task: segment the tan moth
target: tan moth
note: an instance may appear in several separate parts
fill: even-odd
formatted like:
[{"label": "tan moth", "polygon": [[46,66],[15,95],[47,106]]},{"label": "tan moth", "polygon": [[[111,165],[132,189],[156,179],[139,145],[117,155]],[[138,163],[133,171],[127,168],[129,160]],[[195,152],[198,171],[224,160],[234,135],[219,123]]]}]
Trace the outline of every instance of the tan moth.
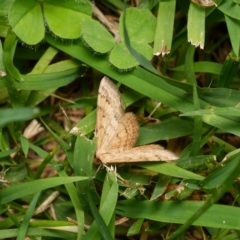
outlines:
[{"label": "tan moth", "polygon": [[101,81],[99,88],[97,106],[96,138],[98,138],[96,156],[103,164],[118,163],[134,162],[157,161],[169,161],[178,159],[178,156],[172,152],[164,149],[162,146],[153,144],[136,147],[134,147],[138,137],[139,126],[135,116],[133,113],[125,113],[121,102],[120,93],[111,80],[105,76]]}]

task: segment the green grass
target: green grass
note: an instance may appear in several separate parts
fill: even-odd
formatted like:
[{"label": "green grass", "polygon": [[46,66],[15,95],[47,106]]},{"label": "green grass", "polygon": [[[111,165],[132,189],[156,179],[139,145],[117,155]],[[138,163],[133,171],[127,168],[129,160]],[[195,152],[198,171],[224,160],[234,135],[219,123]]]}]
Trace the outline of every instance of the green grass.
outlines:
[{"label": "green grass", "polygon": [[[145,22],[144,31],[149,32],[155,23],[158,29],[151,33],[151,39],[155,39],[154,52],[164,52],[164,56],[154,56],[152,62],[148,62],[149,49],[141,55],[137,49],[144,50],[148,41],[139,32],[142,26],[137,26],[138,31],[134,33],[134,20],[140,15],[134,10],[131,16],[121,16],[121,36],[125,41],[122,46],[126,52],[112,61],[126,67],[120,69],[111,62],[111,46],[106,54],[101,54],[96,49],[109,47],[107,40],[111,38],[111,44],[116,47],[117,43],[106,30],[101,28],[102,35],[95,32],[98,25],[94,20],[89,21],[91,13],[89,3],[63,2],[53,0],[44,2],[16,1],[13,5],[7,0],[0,4],[0,76],[0,184],[0,239],[23,239],[27,236],[33,239],[182,239],[192,235],[197,239],[240,239],[239,209],[240,141],[240,127],[239,95],[240,77],[238,72],[239,64],[240,9],[236,1],[215,1],[219,6],[201,7],[187,0],[181,1],[170,0],[150,5],[151,1],[143,1],[142,6],[151,16],[151,28]],[[120,89],[122,101],[127,110],[136,113],[140,128],[137,145],[158,143],[179,155],[180,159],[173,163],[149,162],[102,167],[94,163],[97,140],[94,136],[98,87],[101,79],[106,74]],[[120,17],[119,11],[124,5],[122,1],[96,1],[104,15]],[[42,11],[39,4],[47,14],[48,29],[43,33]],[[80,23],[87,21],[84,31],[88,34],[81,36]],[[64,15],[80,24],[63,21]],[[130,60],[140,65],[133,67],[127,64]],[[70,130],[76,126],[78,134],[70,134]],[[37,18],[32,17],[32,11],[37,11]],[[16,7],[23,7],[15,13]],[[56,12],[51,15],[51,8]],[[169,15],[165,9],[170,9]],[[155,108],[160,101],[161,105]]]}]

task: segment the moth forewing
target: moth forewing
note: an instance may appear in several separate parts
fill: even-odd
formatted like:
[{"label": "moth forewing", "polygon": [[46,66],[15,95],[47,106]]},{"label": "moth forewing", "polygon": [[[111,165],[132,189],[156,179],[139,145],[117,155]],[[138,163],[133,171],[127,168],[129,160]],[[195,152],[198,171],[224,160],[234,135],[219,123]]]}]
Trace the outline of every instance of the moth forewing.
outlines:
[{"label": "moth forewing", "polygon": [[136,147],[126,151],[120,152],[114,150],[110,152],[102,154],[100,157],[101,161],[105,164],[114,163],[126,163],[137,162],[158,161],[165,161],[169,162],[173,160],[177,160],[178,156],[172,152],[168,150],[165,149],[159,145],[156,145],[152,144],[154,145],[148,145]]},{"label": "moth forewing", "polygon": [[101,82],[99,87],[97,107],[97,111],[96,132],[96,136],[98,137],[97,152],[104,152],[107,147],[112,140],[113,137],[117,130],[119,122],[124,115],[124,111],[121,103],[120,94],[118,90],[108,77],[104,77]]}]

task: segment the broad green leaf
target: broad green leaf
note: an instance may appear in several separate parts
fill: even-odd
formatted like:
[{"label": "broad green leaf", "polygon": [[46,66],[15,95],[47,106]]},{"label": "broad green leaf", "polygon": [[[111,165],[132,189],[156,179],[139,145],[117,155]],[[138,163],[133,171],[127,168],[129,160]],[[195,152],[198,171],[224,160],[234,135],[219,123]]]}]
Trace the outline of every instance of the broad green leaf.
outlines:
[{"label": "broad green leaf", "polygon": [[80,23],[81,25],[81,38],[95,51],[102,54],[108,52],[114,47],[115,43],[114,39],[112,36],[104,26],[95,20],[88,18],[83,18]]},{"label": "broad green leaf", "polygon": [[224,0],[223,0],[219,6],[218,7],[219,10],[222,11],[222,12],[230,17],[240,20],[240,8],[239,4],[235,3],[234,1]]},{"label": "broad green leaf", "polygon": [[19,198],[32,194],[36,193],[36,192],[40,191],[60,185],[78,181],[86,180],[88,178],[84,177],[59,177],[55,178],[51,178],[36,180],[30,182],[26,182],[16,185],[11,186],[7,188],[0,190],[0,204],[4,204],[16,199]]},{"label": "broad green leaf", "polygon": [[12,5],[10,9],[8,17],[9,17],[9,22],[14,32],[21,40],[27,44],[33,45],[38,43],[43,39],[45,30],[44,29],[44,25],[42,11],[40,4],[36,1],[28,0],[21,1],[23,0],[15,0]]},{"label": "broad green leaf", "polygon": [[[236,56],[240,56],[239,55],[240,42],[238,41],[240,37],[240,29],[239,27],[240,23],[240,19],[235,19],[227,15],[225,15],[226,24],[227,24],[228,31],[232,46],[234,52]],[[239,8],[239,12],[240,14],[240,10]]]},{"label": "broad green leaf", "polygon": [[[134,67],[139,64],[137,60],[133,57],[123,42],[119,43],[117,43],[112,50],[110,54],[109,59],[110,63],[112,64],[119,69],[128,69]],[[152,56],[152,49],[149,45],[141,43],[133,42],[134,49],[139,53],[146,57],[149,61],[151,60]]]},{"label": "broad green leaf", "polygon": [[76,176],[83,176],[92,177],[93,175],[92,169],[93,165],[94,156],[96,149],[96,139],[93,141],[81,136],[77,136],[74,149],[74,158],[73,163],[71,163],[72,166],[74,170]]},{"label": "broad green leaf", "polygon": [[[45,32],[43,14],[45,18],[50,29],[54,34],[60,37],[74,39],[80,37],[80,19],[87,17],[89,18],[92,12],[92,7],[89,1],[83,2],[77,2],[73,0],[67,1],[48,0],[43,2],[38,2],[30,0],[27,0],[23,2],[20,0],[16,0],[12,5],[9,12],[9,21],[11,26],[18,37],[24,42],[28,44],[33,45],[39,43],[44,37]],[[42,8],[41,3],[43,6],[43,13],[42,12]]]},{"label": "broad green leaf", "polygon": [[[126,26],[130,40],[131,42],[142,43],[149,43],[153,42],[154,38],[154,31],[156,27],[156,19],[149,10],[145,9],[142,9],[130,8],[126,10]],[[124,31],[123,24],[123,16],[121,15],[120,19],[120,23],[119,27],[121,39],[122,43],[124,41],[123,36],[124,36],[123,31]]]},{"label": "broad green leaf", "polygon": [[149,71],[157,75],[160,73],[153,67],[153,66],[146,57],[134,49],[131,45],[130,39],[129,36],[126,25],[126,10],[123,14],[123,34],[124,42],[127,48],[131,54],[139,63],[143,67]]},{"label": "broad green leaf", "polygon": [[[218,63],[207,61],[202,61],[198,62],[194,62],[194,68],[195,72],[202,72],[207,73],[220,74],[221,72],[222,66],[223,65]],[[185,71],[185,65],[181,65],[173,68],[171,68],[171,70],[176,71]]]},{"label": "broad green leaf", "polygon": [[160,123],[154,124],[147,126],[141,127],[139,133],[139,137],[137,141],[137,145],[142,145],[152,143],[161,140],[166,140],[183,136],[190,135],[192,134],[193,130],[193,121],[187,118],[177,118],[174,117],[170,119],[165,121],[161,121]]},{"label": "broad green leaf", "polygon": [[[67,70],[62,72],[50,73],[37,74],[29,75],[21,75],[23,76],[25,81],[21,82],[15,82],[15,86],[19,89],[26,90],[45,90],[54,88],[58,88],[62,86],[64,86],[74,81],[77,77],[81,76],[83,68],[75,67],[77,68]],[[6,79],[2,79],[1,83],[0,81],[0,86],[7,86],[7,81]]]},{"label": "broad green leaf", "polygon": [[154,50],[153,48],[154,55],[158,55],[162,54],[162,56],[169,53],[171,50],[172,41],[173,37],[173,32],[174,20],[176,4],[176,0],[172,0],[168,1],[161,1],[159,2],[159,6],[157,20],[157,25],[155,33],[154,46]]},{"label": "broad green leaf", "polygon": [[[136,165],[150,170],[156,172],[171,176],[181,178],[187,179],[202,180],[205,178],[201,176],[184,169],[181,168],[173,164],[167,163],[138,163],[134,165]],[[176,165],[178,160],[176,160],[175,159]]]},{"label": "broad green leaf", "polygon": [[28,120],[36,116],[39,112],[39,110],[35,108],[27,108],[21,107],[23,108],[7,109],[1,109],[0,112],[1,117],[0,120],[0,126],[4,126],[6,123],[16,121],[23,121]]},{"label": "broad green leaf", "polygon": [[[73,69],[82,65],[77,61],[73,59],[70,59],[58,62],[50,65],[45,68],[47,62],[49,63],[49,59],[53,58],[55,55],[52,49],[54,48],[51,48],[46,51],[35,67],[38,71],[40,67],[41,69],[44,68],[44,73],[54,73],[66,71],[72,69]],[[41,102],[45,99],[57,89],[58,88],[47,88],[49,89],[31,91],[31,92],[28,98],[26,105],[30,106],[34,106]],[[33,74],[36,74],[35,70]],[[37,66],[39,64],[41,66],[38,66]]]},{"label": "broad green leaf", "polygon": [[198,88],[198,92],[199,98],[207,102],[211,105],[222,108],[227,107],[233,107],[237,106],[240,101],[240,97],[239,90],[232,89],[226,88],[217,88],[213,89],[209,88]]},{"label": "broad green leaf", "polygon": [[212,114],[208,114],[210,115],[204,115],[202,119],[203,119],[204,122],[208,123],[208,124],[225,131],[236,135],[239,136],[240,136],[239,122],[239,118],[232,118],[219,116]]},{"label": "broad green leaf", "polygon": [[[107,199],[109,197],[108,194],[114,184],[115,186],[115,192],[116,196],[118,194],[118,190],[117,177],[115,172],[113,171],[108,171],[105,177],[104,183],[102,191],[100,205],[100,210],[104,205],[104,203]],[[115,210],[117,199],[118,198],[115,198],[115,202],[114,200],[110,206],[109,204],[109,208],[107,214],[110,216],[112,214],[111,220],[109,222],[108,226],[108,230],[113,239],[115,235]]]},{"label": "broad green leaf", "polygon": [[198,47],[199,45],[202,50],[204,48],[205,32],[205,7],[200,6],[191,2],[188,14],[188,22],[187,26],[188,30],[188,41],[192,43],[191,44],[197,47]]},{"label": "broad green leaf", "polygon": [[[128,8],[125,13],[125,21],[126,27],[131,45],[133,49],[142,55],[147,59],[151,61],[152,55],[152,49],[149,45],[149,43],[153,42],[154,38],[154,31],[156,27],[156,19],[149,10],[144,9]],[[135,58],[131,56],[130,52],[125,45],[124,32],[123,13],[120,18],[119,31],[120,29],[121,44],[116,45],[117,49],[113,49],[109,57],[112,64],[119,69],[127,69],[135,67],[139,64]],[[125,54],[121,58],[121,52]]]},{"label": "broad green leaf", "polygon": [[[129,67],[127,66],[134,66],[138,64],[137,60],[133,58],[127,48],[124,44],[125,43],[118,43],[111,52],[109,57],[110,63],[114,65],[120,69],[125,69]],[[120,57],[124,56],[123,57],[123,58]],[[115,60],[118,59],[117,61]]]},{"label": "broad green leaf", "polygon": [[240,108],[238,107],[230,107],[222,108],[212,107],[211,109],[201,110],[194,111],[192,112],[188,112],[180,115],[183,116],[199,116],[212,114],[226,116],[233,116],[240,117]]},{"label": "broad green leaf", "polygon": [[[205,202],[195,201],[159,201],[137,200],[123,200],[118,202],[116,209],[116,213],[122,216],[133,218],[143,218],[156,221],[176,223],[180,224],[184,224],[196,211],[206,204]],[[215,204],[205,212],[198,218],[194,221],[193,225],[219,228],[228,229],[236,229],[240,230],[240,220],[239,218],[240,210],[238,207]],[[138,210],[141,209],[141,211]]]},{"label": "broad green leaf", "polygon": [[[96,140],[94,141],[88,139],[84,137],[77,136],[77,137],[74,148],[73,163],[71,161],[70,163],[74,170],[75,176],[93,177],[93,161],[96,148]],[[93,181],[93,179],[79,182],[75,184],[77,188],[79,198],[84,208],[88,208],[88,197],[87,192],[90,191],[90,193],[93,197],[94,203],[96,204],[99,202],[99,198],[97,193],[96,192]]]},{"label": "broad green leaf", "polygon": [[80,22],[82,18],[89,18],[92,12],[92,7],[89,1],[84,1],[86,2],[81,1],[67,0],[69,1],[59,0],[46,0],[43,5],[44,7],[44,15],[51,31],[56,35],[62,38],[75,39],[80,37]]},{"label": "broad green leaf", "polygon": [[[57,230],[53,230],[38,228],[28,228],[27,235],[30,236],[34,236],[38,237],[41,236],[51,237],[55,239],[59,238],[60,239],[76,239],[76,233],[71,232],[67,231]],[[13,229],[8,229],[0,230],[0,234],[3,239],[17,237],[19,232],[19,229],[17,229],[11,228]]]}]

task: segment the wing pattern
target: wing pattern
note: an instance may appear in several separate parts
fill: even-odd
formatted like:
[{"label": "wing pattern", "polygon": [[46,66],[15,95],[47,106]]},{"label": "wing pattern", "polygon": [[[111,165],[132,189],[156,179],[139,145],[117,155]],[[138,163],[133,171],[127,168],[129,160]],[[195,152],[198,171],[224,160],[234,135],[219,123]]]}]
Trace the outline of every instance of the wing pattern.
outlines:
[{"label": "wing pattern", "polygon": [[178,159],[178,156],[172,152],[164,149],[159,145],[149,145],[134,147],[138,137],[139,127],[135,115],[132,113],[125,113],[122,105],[119,91],[109,78],[105,77],[101,80],[98,93],[97,112],[96,135],[98,139],[96,157],[101,160],[101,162],[105,164],[114,163],[135,162],[154,161],[169,161]]}]

